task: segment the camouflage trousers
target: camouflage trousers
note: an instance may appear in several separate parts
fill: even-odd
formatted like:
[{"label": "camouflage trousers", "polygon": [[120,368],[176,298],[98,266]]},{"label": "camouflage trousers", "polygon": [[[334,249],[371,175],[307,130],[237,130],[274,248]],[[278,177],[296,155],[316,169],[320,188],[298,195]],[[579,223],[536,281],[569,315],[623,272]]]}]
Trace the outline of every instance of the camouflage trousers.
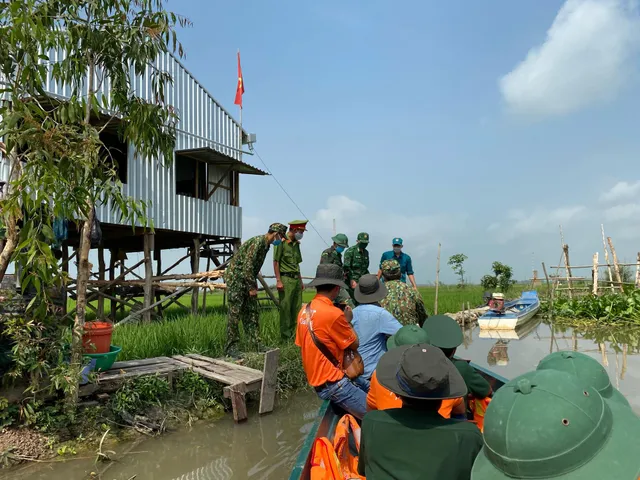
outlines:
[{"label": "camouflage trousers", "polygon": [[239,339],[239,325],[242,320],[246,339],[248,344],[257,347],[260,341],[259,322],[259,306],[257,297],[251,297],[247,291],[230,288],[227,289],[228,313],[226,353],[238,349]]}]

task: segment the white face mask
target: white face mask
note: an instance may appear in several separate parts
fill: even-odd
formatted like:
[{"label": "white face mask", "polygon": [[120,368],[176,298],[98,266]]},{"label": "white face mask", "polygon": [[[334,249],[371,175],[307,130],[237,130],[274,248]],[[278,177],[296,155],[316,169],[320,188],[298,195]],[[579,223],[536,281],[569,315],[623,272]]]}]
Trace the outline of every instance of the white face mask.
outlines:
[{"label": "white face mask", "polygon": [[402,248],[400,247],[393,247],[393,252],[397,254],[402,252]]},{"label": "white face mask", "polygon": [[303,232],[296,232],[294,235],[295,239],[298,241],[300,241],[303,237]]}]

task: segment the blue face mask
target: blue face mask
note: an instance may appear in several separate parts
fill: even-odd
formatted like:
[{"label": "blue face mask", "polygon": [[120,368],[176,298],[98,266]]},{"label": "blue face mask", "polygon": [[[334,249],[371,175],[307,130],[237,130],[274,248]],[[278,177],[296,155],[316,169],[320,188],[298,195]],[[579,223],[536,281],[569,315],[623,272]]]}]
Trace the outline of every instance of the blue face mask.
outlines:
[{"label": "blue face mask", "polygon": [[281,239],[278,239],[274,240],[272,244],[275,246],[279,246],[282,242],[282,240]]},{"label": "blue face mask", "polygon": [[346,248],[342,246],[338,246],[337,245],[336,250],[338,253],[343,253],[343,252],[345,249]]}]

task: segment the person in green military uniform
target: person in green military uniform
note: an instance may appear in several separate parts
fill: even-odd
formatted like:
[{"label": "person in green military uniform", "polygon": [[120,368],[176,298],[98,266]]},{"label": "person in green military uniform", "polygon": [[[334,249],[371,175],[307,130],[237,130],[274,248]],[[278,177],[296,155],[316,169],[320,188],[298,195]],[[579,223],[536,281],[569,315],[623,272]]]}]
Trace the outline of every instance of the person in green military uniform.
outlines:
[{"label": "person in green military uniform", "polygon": [[256,279],[263,264],[271,244],[276,245],[282,242],[287,232],[286,226],[280,223],[275,223],[270,226],[267,234],[255,236],[244,242],[233,256],[224,273],[228,306],[228,317],[226,354],[231,357],[236,358],[240,357],[238,349],[239,337],[239,324],[242,320],[248,342],[258,349],[263,349],[259,336],[259,307],[257,298],[258,290]]},{"label": "person in green military uniform", "polygon": [[454,358],[457,347],[463,343],[463,335],[462,330],[457,321],[446,315],[435,315],[426,320],[422,328],[426,331],[430,344],[441,349],[445,355],[450,359],[462,376],[469,392],[477,399],[483,399],[491,395],[492,391],[491,387],[488,381],[483,377],[471,366],[467,360]]},{"label": "person in green military uniform", "polygon": [[[344,272],[344,268],[342,258],[342,254],[345,249],[349,247],[348,242],[348,238],[344,233],[339,233],[333,237],[332,236],[333,245],[322,252],[320,260],[320,264],[333,264],[339,266]],[[335,299],[334,304],[343,305],[348,305],[353,308],[354,306],[348,293],[344,288],[341,288],[340,292],[337,298]],[[346,274],[344,274],[345,283],[348,283]]]},{"label": "person in green military uniform", "polygon": [[485,413],[483,446],[476,458],[471,471],[471,480],[551,479],[560,480],[637,480],[640,476],[640,419],[631,409],[616,402],[605,401],[594,387],[568,372],[549,369],[532,371],[516,377],[497,390]]},{"label": "person in green military uniform", "polygon": [[279,308],[280,330],[281,339],[284,341],[293,339],[297,322],[297,317],[302,305],[302,293],[304,286],[301,276],[300,265],[303,261],[300,246],[301,241],[308,222],[304,220],[296,220],[289,223],[289,231],[285,240],[279,245],[274,248],[273,257],[274,270],[279,298]]},{"label": "person in green military uniform", "polygon": [[367,249],[369,242],[369,233],[362,232],[357,235],[357,243],[346,250],[344,260],[344,268],[347,280],[348,290],[350,296],[355,305],[358,304],[354,296],[355,289],[361,276],[369,273],[369,268],[370,262],[369,257],[369,253]]},{"label": "person in green military uniform", "polygon": [[414,288],[409,287],[406,283],[401,281],[401,268],[399,262],[394,259],[389,260],[384,260],[381,265],[381,271],[384,278],[384,283],[387,288],[387,296],[380,302],[381,306],[391,313],[401,324],[405,325],[418,324],[420,327],[428,317],[422,296],[419,291]]}]

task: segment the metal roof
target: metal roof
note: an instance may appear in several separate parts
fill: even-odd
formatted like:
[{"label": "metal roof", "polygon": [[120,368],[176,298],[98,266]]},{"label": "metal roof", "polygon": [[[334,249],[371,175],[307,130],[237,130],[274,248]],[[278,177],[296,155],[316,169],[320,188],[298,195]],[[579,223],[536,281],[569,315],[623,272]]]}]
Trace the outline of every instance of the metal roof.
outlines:
[{"label": "metal roof", "polygon": [[182,155],[203,162],[223,167],[226,167],[232,170],[243,174],[256,175],[269,175],[269,174],[251,165],[246,163],[221,154],[210,147],[199,147],[201,148],[184,149],[175,151],[176,155]]}]

